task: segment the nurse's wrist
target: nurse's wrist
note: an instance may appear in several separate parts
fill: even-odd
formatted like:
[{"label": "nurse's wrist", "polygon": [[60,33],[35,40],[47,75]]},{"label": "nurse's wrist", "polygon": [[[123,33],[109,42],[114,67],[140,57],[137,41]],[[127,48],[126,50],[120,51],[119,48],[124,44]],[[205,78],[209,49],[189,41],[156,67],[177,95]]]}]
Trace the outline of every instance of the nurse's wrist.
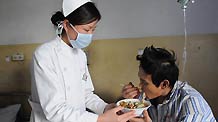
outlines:
[{"label": "nurse's wrist", "polygon": [[110,103],[112,104],[107,104],[104,109],[103,113],[105,113],[107,111],[116,107],[116,104],[114,103]]}]

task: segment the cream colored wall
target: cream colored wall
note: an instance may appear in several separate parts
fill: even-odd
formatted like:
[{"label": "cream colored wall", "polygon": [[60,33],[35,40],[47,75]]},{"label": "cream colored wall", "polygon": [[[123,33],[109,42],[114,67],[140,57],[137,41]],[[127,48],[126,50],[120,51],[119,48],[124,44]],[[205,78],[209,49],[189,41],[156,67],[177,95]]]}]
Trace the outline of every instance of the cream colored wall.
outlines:
[{"label": "cream colored wall", "polygon": [[[101,40],[96,40],[87,48],[89,57],[89,68],[95,88],[95,92],[108,102],[112,102],[116,100],[120,95],[121,88],[120,84],[124,84],[133,81],[136,86],[139,81],[137,76],[138,66],[138,62],[136,61],[136,57],[138,49],[147,46],[153,45],[158,47],[162,47],[173,50],[177,53],[178,61],[181,70],[182,59],[182,55],[184,43],[184,36],[170,36],[168,37],[152,37],[125,39]],[[218,116],[218,107],[216,103],[218,103],[218,98],[216,94],[218,92],[216,80],[216,76],[218,75],[218,55],[216,54],[218,51],[218,34],[212,34],[210,35],[204,35],[188,36],[188,42],[187,49],[188,53],[186,69],[185,75],[179,78],[182,80],[186,80],[202,93],[206,99],[213,109],[216,116]],[[24,45],[4,45],[0,46],[0,92],[8,92],[13,91],[26,92],[30,93],[30,77],[29,66],[33,50],[40,44],[26,44]],[[6,62],[5,57],[13,54],[17,52],[23,52],[25,56],[25,60],[20,62]]]},{"label": "cream colored wall", "polygon": [[[30,44],[27,44],[23,45],[1,45],[0,48],[0,92],[9,92],[13,91],[24,92],[30,92],[30,76],[29,67],[32,56],[33,49],[34,50],[37,46],[39,44],[34,44],[28,45]],[[22,52],[25,56],[25,60],[23,61],[14,61],[6,62],[5,59],[6,56],[11,56],[18,52]]]}]

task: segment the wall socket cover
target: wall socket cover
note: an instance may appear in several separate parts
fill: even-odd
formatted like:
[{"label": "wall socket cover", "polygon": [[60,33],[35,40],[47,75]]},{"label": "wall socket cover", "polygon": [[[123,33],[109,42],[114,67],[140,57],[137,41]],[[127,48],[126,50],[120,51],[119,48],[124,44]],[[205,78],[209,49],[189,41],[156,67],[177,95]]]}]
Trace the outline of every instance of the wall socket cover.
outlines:
[{"label": "wall socket cover", "polygon": [[15,61],[23,61],[24,59],[24,55],[20,53],[16,53],[18,54],[13,54],[12,56],[12,60]]}]

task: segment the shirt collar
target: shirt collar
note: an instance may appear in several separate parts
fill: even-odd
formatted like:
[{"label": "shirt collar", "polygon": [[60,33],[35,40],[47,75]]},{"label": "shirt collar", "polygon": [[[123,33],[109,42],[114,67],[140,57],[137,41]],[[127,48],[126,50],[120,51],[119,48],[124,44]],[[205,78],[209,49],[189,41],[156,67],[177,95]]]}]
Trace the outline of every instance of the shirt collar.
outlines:
[{"label": "shirt collar", "polygon": [[175,83],[173,88],[170,93],[170,96],[167,100],[163,101],[163,104],[166,104],[170,102],[171,101],[172,101],[176,100],[180,93],[179,93],[181,88],[183,88],[185,86],[186,82],[176,81],[176,83]]}]

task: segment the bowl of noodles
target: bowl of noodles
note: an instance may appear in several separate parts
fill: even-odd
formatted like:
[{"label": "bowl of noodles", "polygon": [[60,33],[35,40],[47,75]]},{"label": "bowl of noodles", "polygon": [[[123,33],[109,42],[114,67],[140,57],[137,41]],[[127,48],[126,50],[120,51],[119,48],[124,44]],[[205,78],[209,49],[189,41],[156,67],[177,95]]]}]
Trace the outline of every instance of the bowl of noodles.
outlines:
[{"label": "bowl of noodles", "polygon": [[129,111],[134,110],[136,115],[139,116],[141,116],[144,110],[147,110],[151,105],[150,101],[146,101],[146,100],[141,101],[138,99],[124,99],[119,101],[115,104],[118,106],[121,106],[125,108],[121,111],[125,113]]}]

